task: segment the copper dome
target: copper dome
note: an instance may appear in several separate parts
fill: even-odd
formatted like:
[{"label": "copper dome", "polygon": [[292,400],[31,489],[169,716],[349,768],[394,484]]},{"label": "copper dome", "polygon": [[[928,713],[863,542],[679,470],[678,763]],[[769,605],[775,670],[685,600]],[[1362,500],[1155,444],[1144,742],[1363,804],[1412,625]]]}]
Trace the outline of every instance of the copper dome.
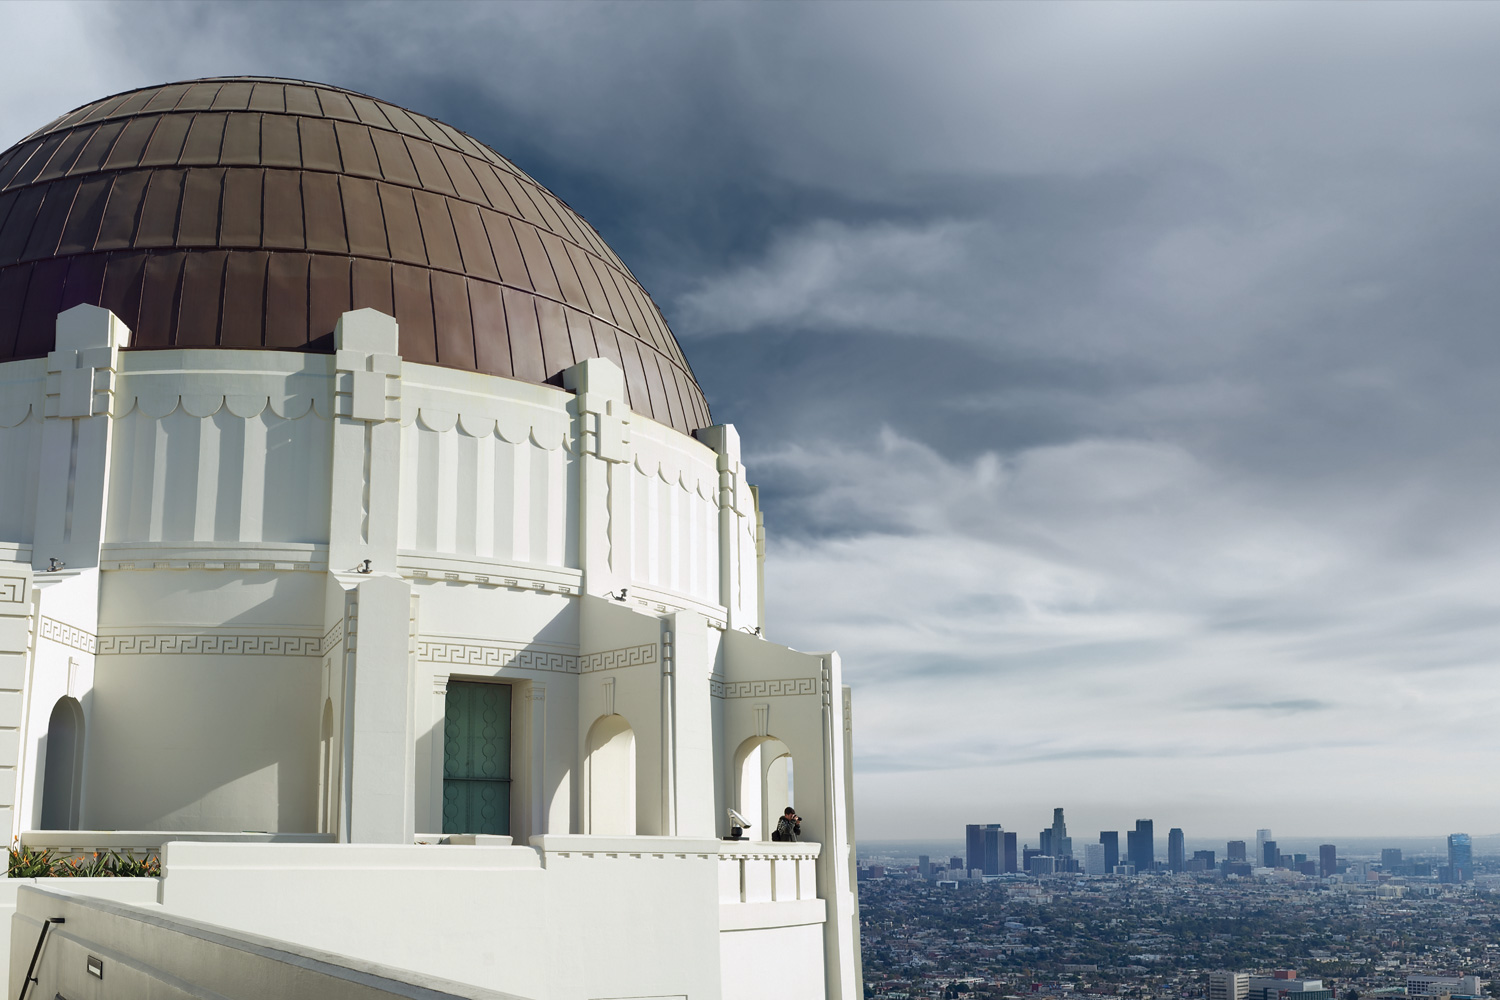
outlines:
[{"label": "copper dome", "polygon": [[687,433],[711,422],[703,394],[659,310],[617,256],[578,214],[496,152],[444,123],[344,89],[265,77],[188,81],[127,92],[78,108],[0,154],[0,361],[44,356],[53,348],[56,312],[84,302],[110,308],[133,330],[132,347],[261,348],[328,352],[335,320],[346,309],[372,307],[396,316],[405,359],[544,383],[579,360],[601,355],[621,364],[634,410]]}]

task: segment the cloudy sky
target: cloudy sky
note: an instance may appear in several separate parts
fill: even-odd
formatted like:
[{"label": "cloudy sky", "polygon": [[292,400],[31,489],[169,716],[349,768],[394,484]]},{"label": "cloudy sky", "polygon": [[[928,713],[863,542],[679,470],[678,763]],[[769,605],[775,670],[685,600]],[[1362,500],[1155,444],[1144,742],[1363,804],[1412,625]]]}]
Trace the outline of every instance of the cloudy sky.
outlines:
[{"label": "cloudy sky", "polygon": [[114,91],[186,77],[251,73],[311,78],[368,92],[446,119],[507,154],[591,220],[662,304],[720,419],[739,426],[768,512],[770,637],[801,648],[839,648],[855,695],[860,836],[956,836],[966,820],[1034,832],[1063,804],[1075,832],[1122,828],[1141,815],[1194,836],[1412,834],[1500,832],[1500,104],[1500,5],[1069,5],[476,6],[5,6],[5,59],[0,61],[0,143],[6,144],[68,109]]}]

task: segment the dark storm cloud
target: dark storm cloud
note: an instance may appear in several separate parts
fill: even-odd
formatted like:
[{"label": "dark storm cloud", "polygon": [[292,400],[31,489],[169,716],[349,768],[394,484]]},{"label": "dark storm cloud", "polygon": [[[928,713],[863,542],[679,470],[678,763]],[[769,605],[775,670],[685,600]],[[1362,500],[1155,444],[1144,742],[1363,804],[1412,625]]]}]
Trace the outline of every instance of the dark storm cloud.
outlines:
[{"label": "dark storm cloud", "polygon": [[[0,124],[12,138],[101,93],[173,78],[255,71],[325,80],[423,109],[488,141],[560,194],[595,224],[663,305],[720,419],[739,425],[769,514],[771,636],[804,648],[840,647],[856,696],[863,832],[918,835],[964,821],[964,801],[1023,826],[1062,796],[1221,832],[1306,823],[1303,807],[1280,794],[1285,776],[1317,767],[1334,825],[1389,824],[1403,802],[1455,801],[1447,826],[1495,826],[1497,604],[1500,263],[1500,8],[1492,5],[136,5],[21,8],[36,50],[17,54]],[[913,805],[934,828],[907,828]]]}]

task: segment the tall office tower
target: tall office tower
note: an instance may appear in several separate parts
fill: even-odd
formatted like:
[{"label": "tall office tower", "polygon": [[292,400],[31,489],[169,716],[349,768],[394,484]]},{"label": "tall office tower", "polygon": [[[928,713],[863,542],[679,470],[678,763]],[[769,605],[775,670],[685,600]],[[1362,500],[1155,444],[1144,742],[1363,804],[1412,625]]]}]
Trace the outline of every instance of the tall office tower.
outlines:
[{"label": "tall office tower", "polygon": [[1051,829],[1043,829],[1039,834],[1039,849],[1041,853],[1050,856],[1054,855],[1053,844],[1053,837]]},{"label": "tall office tower", "polygon": [[966,829],[966,853],[965,860],[967,871],[983,867],[983,834],[984,824],[967,824]]},{"label": "tall office tower", "polygon": [[1209,850],[1199,850],[1194,852],[1193,859],[1204,861],[1204,870],[1211,870],[1215,867],[1216,861],[1215,851]]},{"label": "tall office tower", "polygon": [[1169,832],[1168,847],[1168,865],[1173,872],[1180,873],[1184,871],[1186,866],[1185,843],[1185,838],[1181,828],[1171,828]]},{"label": "tall office tower", "polygon": [[1105,846],[1101,844],[1086,844],[1084,848],[1084,873],[1090,875],[1102,875],[1107,874],[1105,852]]},{"label": "tall office tower", "polygon": [[954,856],[949,859],[948,867],[950,871],[958,871],[963,869],[965,862],[965,858]]},{"label": "tall office tower", "polygon": [[1244,862],[1246,859],[1246,843],[1243,841],[1229,841],[1227,844],[1226,859],[1231,862]]},{"label": "tall office tower", "polygon": [[1105,851],[1105,864],[1107,872],[1113,872],[1115,866],[1119,864],[1119,836],[1118,831],[1100,831],[1099,840]]},{"label": "tall office tower", "polygon": [[1013,832],[1003,832],[1003,846],[1002,871],[1006,873],[1014,873],[1019,871],[1017,853],[1017,835]]},{"label": "tall office tower", "polygon": [[[1336,874],[1337,866],[1336,846],[1331,844],[1324,844],[1319,847],[1319,874],[1323,877],[1328,877]],[[1400,851],[1398,849],[1395,853],[1398,864],[1400,857]],[[1387,850],[1383,855],[1388,854]]]},{"label": "tall office tower", "polygon": [[992,825],[984,829],[983,874],[988,875],[997,875],[1002,873],[1001,848],[1003,840],[1003,829],[998,825]]},{"label": "tall office tower", "polygon": [[1052,835],[1051,839],[1052,853],[1059,857],[1072,857],[1071,839],[1067,834],[1063,807],[1056,807],[1054,811],[1054,818],[1051,830]]},{"label": "tall office tower", "polygon": [[1131,864],[1135,865],[1138,873],[1150,872],[1154,868],[1155,860],[1154,837],[1154,821],[1149,819],[1137,819],[1136,824],[1134,849],[1131,855]]},{"label": "tall office tower", "polygon": [[1273,837],[1271,829],[1261,829],[1256,831],[1256,846],[1253,863],[1258,866],[1263,865],[1264,851],[1264,846],[1266,842],[1272,840]]},{"label": "tall office tower", "polygon": [[1137,843],[1139,838],[1137,830],[1126,830],[1126,855],[1124,859],[1124,863],[1133,867],[1139,855],[1139,850]]},{"label": "tall office tower", "polygon": [[1041,851],[1025,846],[1022,851],[1022,863],[1021,870],[1027,873],[1031,873],[1031,863],[1032,859],[1041,855]]},{"label": "tall office tower", "polygon": [[919,855],[918,862],[919,874],[924,878],[930,877],[931,873],[931,868],[930,857],[927,855]]},{"label": "tall office tower", "polygon": [[1268,868],[1275,868],[1279,866],[1280,853],[1277,842],[1273,840],[1266,840],[1261,843],[1261,855],[1257,860],[1258,865]]},{"label": "tall office tower", "polygon": [[966,828],[966,862],[968,870],[985,870],[985,831],[992,829],[1001,830],[1001,824],[969,824]]},{"label": "tall office tower", "polygon": [[1403,863],[1402,854],[1402,850],[1398,848],[1388,848],[1381,851],[1381,863],[1383,868],[1389,869],[1397,867]]},{"label": "tall office tower", "polygon": [[1215,971],[1210,976],[1208,1000],[1246,1000],[1249,989],[1249,977],[1247,973],[1224,971]]},{"label": "tall office tower", "polygon": [[1458,882],[1465,881],[1473,875],[1472,844],[1470,835],[1463,833],[1454,833],[1447,838],[1449,866],[1453,869],[1453,881]]}]

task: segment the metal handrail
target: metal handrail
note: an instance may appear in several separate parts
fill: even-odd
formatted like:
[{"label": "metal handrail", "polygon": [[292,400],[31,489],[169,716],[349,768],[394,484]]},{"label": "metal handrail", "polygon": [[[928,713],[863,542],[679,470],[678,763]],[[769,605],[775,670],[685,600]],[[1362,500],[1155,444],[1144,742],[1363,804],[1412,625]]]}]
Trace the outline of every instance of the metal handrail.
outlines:
[{"label": "metal handrail", "polygon": [[45,919],[19,995],[17,1000],[24,1000],[30,989],[31,985],[38,982],[38,978],[34,975],[44,944],[53,925],[66,923],[66,919],[62,917],[53,917]]}]

